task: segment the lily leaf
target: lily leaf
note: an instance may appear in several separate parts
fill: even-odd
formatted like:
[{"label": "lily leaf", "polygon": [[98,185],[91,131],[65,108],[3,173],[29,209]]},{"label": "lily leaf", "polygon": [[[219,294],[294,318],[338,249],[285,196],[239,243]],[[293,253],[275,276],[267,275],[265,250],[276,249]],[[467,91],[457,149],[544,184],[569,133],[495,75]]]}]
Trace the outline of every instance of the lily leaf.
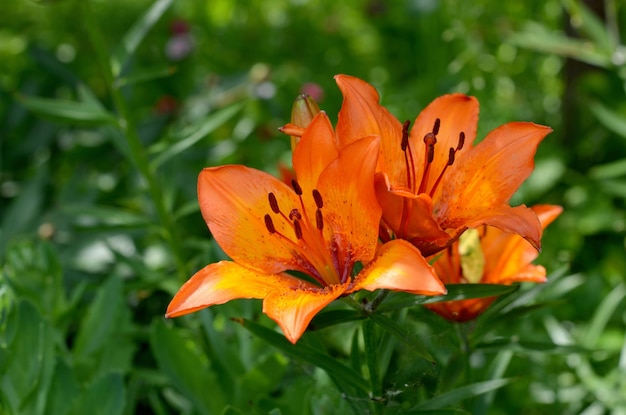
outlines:
[{"label": "lily leaf", "polygon": [[[368,382],[352,369],[340,363],[331,357],[322,353],[315,349],[300,343],[295,345],[291,343],[282,335],[272,330],[246,319],[237,319],[236,321],[253,334],[290,356],[296,358],[301,359],[322,369],[329,373],[334,378],[340,379],[343,384],[347,384],[364,394],[368,394],[369,386]],[[337,386],[344,387],[341,384]]]},{"label": "lily leaf", "polygon": [[134,24],[125,34],[119,47],[113,55],[111,64],[114,76],[117,78],[123,71],[127,64],[129,59],[135,52],[149,31],[158,21],[171,5],[174,0],[157,0],[152,5]]},{"label": "lily leaf", "polygon": [[474,397],[502,387],[511,382],[511,379],[504,378],[506,379],[497,379],[470,384],[440,395],[433,398],[414,407],[412,411],[406,413],[408,414],[421,414],[425,412],[452,406],[466,399]]},{"label": "lily leaf", "polygon": [[337,310],[332,310],[324,311],[315,316],[309,325],[307,330],[316,330],[347,322],[361,320],[367,318],[356,310],[339,309]]},{"label": "lily leaf", "polygon": [[390,293],[383,303],[378,308],[379,311],[390,311],[413,306],[438,302],[497,296],[511,293],[519,289],[518,285],[480,284],[450,284],[446,286],[448,293],[444,296],[421,296],[397,292]]},{"label": "lily leaf", "polygon": [[412,352],[429,361],[434,363],[435,360],[422,343],[421,339],[420,339],[407,330],[405,326],[399,324],[390,318],[378,313],[374,313],[369,316],[373,321],[389,333],[397,338],[402,342],[410,346]]},{"label": "lily leaf", "polygon": [[595,101],[589,104],[589,108],[603,126],[622,137],[626,138],[626,118],[621,114],[617,113],[600,102]]},{"label": "lily leaf", "polygon": [[60,99],[56,99],[33,97],[18,95],[17,100],[28,109],[42,116],[56,121],[89,126],[105,125],[117,123],[117,118],[112,114],[99,105],[89,102],[82,102]]},{"label": "lily leaf", "polygon": [[168,144],[165,148],[152,162],[153,168],[156,168],[175,156],[193,146],[199,141],[218,128],[235,115],[241,109],[241,105],[232,105],[212,114],[198,125],[190,134],[173,144]]}]

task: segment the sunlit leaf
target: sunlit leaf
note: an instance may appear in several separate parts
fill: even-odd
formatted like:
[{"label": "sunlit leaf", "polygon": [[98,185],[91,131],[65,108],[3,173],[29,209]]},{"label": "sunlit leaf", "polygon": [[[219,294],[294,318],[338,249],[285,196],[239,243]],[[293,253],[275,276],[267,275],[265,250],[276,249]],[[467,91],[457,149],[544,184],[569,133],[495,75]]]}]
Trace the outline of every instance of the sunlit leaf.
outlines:
[{"label": "sunlit leaf", "polygon": [[603,126],[624,138],[626,138],[626,118],[623,114],[619,114],[598,101],[593,101],[588,104],[591,111],[593,113]]}]

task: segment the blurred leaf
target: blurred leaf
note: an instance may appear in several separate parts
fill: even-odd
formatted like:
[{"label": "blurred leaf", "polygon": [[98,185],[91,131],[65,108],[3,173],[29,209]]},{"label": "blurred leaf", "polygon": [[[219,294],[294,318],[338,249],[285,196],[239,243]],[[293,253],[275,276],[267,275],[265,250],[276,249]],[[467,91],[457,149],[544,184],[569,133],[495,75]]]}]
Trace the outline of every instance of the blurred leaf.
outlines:
[{"label": "blurred leaf", "polygon": [[56,334],[48,323],[41,318],[35,307],[26,301],[20,301],[9,317],[14,322],[8,326],[8,331],[0,334],[0,354],[5,362],[0,373],[0,402],[7,406],[9,413],[43,413],[55,363],[54,354]]},{"label": "blurred leaf", "polygon": [[181,392],[191,402],[194,409],[202,414],[208,415],[220,413],[227,403],[224,398],[228,395],[222,391],[222,386],[209,366],[206,358],[197,348],[197,343],[182,335],[182,330],[166,326],[162,319],[155,319],[150,330],[150,345],[159,367],[169,378],[172,386]]},{"label": "blurred leaf", "polygon": [[487,381],[474,383],[437,396],[412,408],[413,409],[406,414],[421,414],[425,410],[443,409],[443,408],[452,406],[466,399],[474,397],[502,387],[511,382],[511,379],[496,379]]},{"label": "blurred leaf", "polygon": [[[590,177],[597,180],[610,179],[622,176],[626,176],[626,158],[620,160],[592,167],[589,172]],[[626,121],[624,126],[626,127]]]},{"label": "blurred leaf", "polygon": [[[284,336],[276,332],[251,321],[246,319],[240,319],[242,326],[271,345],[277,348],[292,357],[300,359],[324,370],[341,380],[346,385],[350,385],[362,393],[367,393],[369,389],[368,382],[363,379],[360,375],[348,367],[335,360],[331,357],[305,345],[300,343],[294,344],[290,343]],[[336,385],[341,388],[345,385]]]},{"label": "blurred leaf", "polygon": [[53,415],[64,415],[69,413],[74,401],[80,397],[80,388],[75,375],[72,370],[60,356],[57,355],[54,373],[51,384],[49,396],[46,407],[46,414]]},{"label": "blurred leaf", "polygon": [[117,124],[117,118],[112,114],[101,107],[89,102],[84,102],[72,101],[61,99],[56,99],[33,97],[18,95],[17,100],[28,109],[40,115],[57,121],[88,126],[94,126],[112,124]]},{"label": "blurred leaf", "polygon": [[240,111],[243,105],[237,104],[225,108],[213,113],[193,127],[193,132],[173,144],[169,144],[165,149],[156,156],[152,162],[153,168],[156,168],[175,156],[188,149],[204,138],[222,125]]},{"label": "blurred leaf", "polygon": [[171,66],[166,67],[161,67],[149,70],[145,70],[137,74],[130,76],[119,78],[114,85],[118,88],[139,83],[151,81],[158,79],[163,78],[170,76],[176,72],[176,68]]},{"label": "blurred leaf", "polygon": [[110,206],[105,206],[94,204],[92,205],[68,205],[61,207],[61,211],[72,219],[77,227],[87,229],[96,229],[100,226],[107,230],[122,229],[145,228],[153,223],[150,217],[142,213],[137,212],[133,212],[128,209],[118,208]]},{"label": "blurred leaf", "polygon": [[596,346],[601,334],[605,329],[610,318],[615,312],[617,308],[626,296],[626,287],[623,282],[612,289],[609,293],[599,305],[596,310],[581,340],[581,345],[591,348]]},{"label": "blurred leaf", "polygon": [[75,366],[79,380],[92,380],[100,376],[104,376],[113,371],[124,374],[131,368],[133,355],[136,347],[131,338],[130,310],[125,300],[122,279],[118,276],[112,274],[99,289],[84,318],[81,322],[73,350]]},{"label": "blurred leaf", "polygon": [[435,362],[435,360],[423,344],[422,340],[412,333],[407,330],[407,326],[399,324],[395,321],[383,315],[379,311],[369,316],[373,321],[390,334],[394,336],[402,342],[406,344],[411,352],[430,362]]},{"label": "blurred leaf", "polygon": [[[487,379],[501,379],[509,365],[514,354],[513,351],[507,350],[499,350],[489,366],[487,374]],[[472,413],[476,415],[486,414],[494,399],[495,393],[495,389],[477,397]]]},{"label": "blurred leaf", "polygon": [[172,4],[174,0],[156,0],[143,16],[140,17],[126,33],[123,37],[120,45],[115,52],[111,60],[111,64],[114,77],[117,78],[125,69],[129,61],[134,54],[148,32],[153,27]]},{"label": "blurred leaf", "polygon": [[587,35],[594,44],[605,50],[609,53],[617,46],[611,38],[603,21],[580,0],[562,0],[562,4],[569,15],[569,18],[575,28]]},{"label": "blurred leaf", "polygon": [[5,251],[5,244],[16,235],[20,233],[33,232],[39,224],[38,221],[40,219],[44,193],[43,189],[47,182],[48,176],[48,169],[43,165],[32,178],[24,181],[22,189],[17,196],[7,206],[1,221],[0,232],[0,258],[4,257]]},{"label": "blurred leaf", "polygon": [[550,31],[541,24],[529,21],[523,31],[516,33],[508,39],[510,42],[518,46],[552,54],[568,57],[600,67],[606,68],[612,66],[610,54],[603,50],[600,50],[597,45],[585,40],[581,40],[568,37],[563,34]]},{"label": "blurred leaf", "polygon": [[617,113],[602,103],[597,101],[593,101],[588,104],[591,111],[593,113],[603,126],[624,138],[626,138],[626,116]]},{"label": "blurred leaf", "polygon": [[519,289],[519,285],[478,284],[450,284],[446,286],[448,293],[444,296],[422,296],[396,292],[390,293],[383,303],[379,306],[377,310],[382,312],[420,305],[438,302],[497,296],[511,293]]},{"label": "blurred leaf", "polygon": [[488,351],[498,351],[503,350],[526,353],[531,352],[540,352],[544,354],[552,354],[561,356],[574,353],[591,353],[591,350],[577,345],[558,345],[551,342],[527,340],[517,340],[503,339],[501,340],[496,340],[485,343],[480,343],[474,346],[477,349]]},{"label": "blurred leaf", "polygon": [[119,373],[112,372],[98,378],[87,387],[86,391],[78,396],[78,400],[72,410],[73,415],[91,414],[96,415],[118,415],[123,413],[125,402],[125,389],[122,375]]},{"label": "blurred leaf", "polygon": [[309,325],[308,330],[318,330],[338,324],[365,319],[367,317],[356,310],[342,309],[335,310],[329,310],[323,311],[315,316]]}]

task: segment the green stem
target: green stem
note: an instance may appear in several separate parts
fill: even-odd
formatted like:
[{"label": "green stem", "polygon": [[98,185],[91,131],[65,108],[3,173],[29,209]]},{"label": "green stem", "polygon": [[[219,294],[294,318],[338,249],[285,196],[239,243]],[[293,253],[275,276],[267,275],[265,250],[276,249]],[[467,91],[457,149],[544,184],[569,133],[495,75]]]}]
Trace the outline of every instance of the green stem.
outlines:
[{"label": "green stem", "polygon": [[471,353],[471,349],[470,342],[468,337],[467,328],[467,324],[462,323],[460,324],[455,324],[460,341],[462,358],[464,364],[463,367],[464,371],[463,375],[464,383],[462,383],[466,385],[471,383],[471,367],[470,363]]},{"label": "green stem", "polygon": [[107,51],[108,50],[93,14],[87,1],[81,3],[84,7],[83,12],[86,30],[89,36],[95,52],[96,58],[103,70],[104,77],[118,115],[118,127],[126,138],[130,153],[130,159],[147,185],[149,193],[157,213],[163,232],[163,236],[169,245],[176,263],[178,277],[183,281],[188,277],[185,263],[182,256],[182,249],[179,236],[172,217],[165,204],[163,194],[157,180],[155,173],[151,168],[147,157],[147,153],[138,135],[136,126],[128,108],[126,101],[120,90],[116,87],[114,74]]}]

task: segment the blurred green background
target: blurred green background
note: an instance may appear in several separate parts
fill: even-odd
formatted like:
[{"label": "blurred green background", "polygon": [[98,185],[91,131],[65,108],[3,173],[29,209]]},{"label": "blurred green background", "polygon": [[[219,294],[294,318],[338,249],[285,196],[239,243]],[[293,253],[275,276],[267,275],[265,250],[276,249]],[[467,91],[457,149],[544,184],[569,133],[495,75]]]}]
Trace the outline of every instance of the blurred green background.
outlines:
[{"label": "blurred green background", "polygon": [[[521,2],[444,0],[362,1],[309,0],[243,1],[3,0],[0,23],[0,414],[249,414],[331,414],[375,406],[377,413],[419,413],[419,403],[448,392],[445,402],[432,401],[421,410],[448,410],[443,413],[626,414],[625,272],[626,122],[626,7],[617,0],[594,1],[556,0]],[[533,121],[555,129],[539,147],[535,172],[514,198],[513,204],[558,203],[565,212],[546,232],[539,261],[549,270],[549,284],[525,288],[506,298],[495,312],[471,326],[457,327],[418,307],[404,310],[407,326],[432,354],[436,364],[414,355],[406,344],[396,344],[381,367],[383,395],[368,398],[347,396],[315,362],[273,347],[229,319],[243,316],[271,329],[275,325],[261,314],[259,301],[237,301],[173,321],[164,321],[164,309],[181,284],[197,269],[224,256],[207,231],[196,204],[196,176],[204,166],[238,162],[277,173],[279,163],[290,163],[289,140],[276,129],[289,120],[292,101],[300,92],[310,92],[334,121],[342,100],[332,76],[339,73],[355,75],[377,86],[383,103],[401,120],[412,119],[434,98],[449,91],[476,95],[481,105],[479,137],[506,121]],[[359,348],[355,327],[344,324],[307,334],[300,343],[361,370],[352,353]],[[486,390],[460,394],[461,386],[491,381]]]}]

